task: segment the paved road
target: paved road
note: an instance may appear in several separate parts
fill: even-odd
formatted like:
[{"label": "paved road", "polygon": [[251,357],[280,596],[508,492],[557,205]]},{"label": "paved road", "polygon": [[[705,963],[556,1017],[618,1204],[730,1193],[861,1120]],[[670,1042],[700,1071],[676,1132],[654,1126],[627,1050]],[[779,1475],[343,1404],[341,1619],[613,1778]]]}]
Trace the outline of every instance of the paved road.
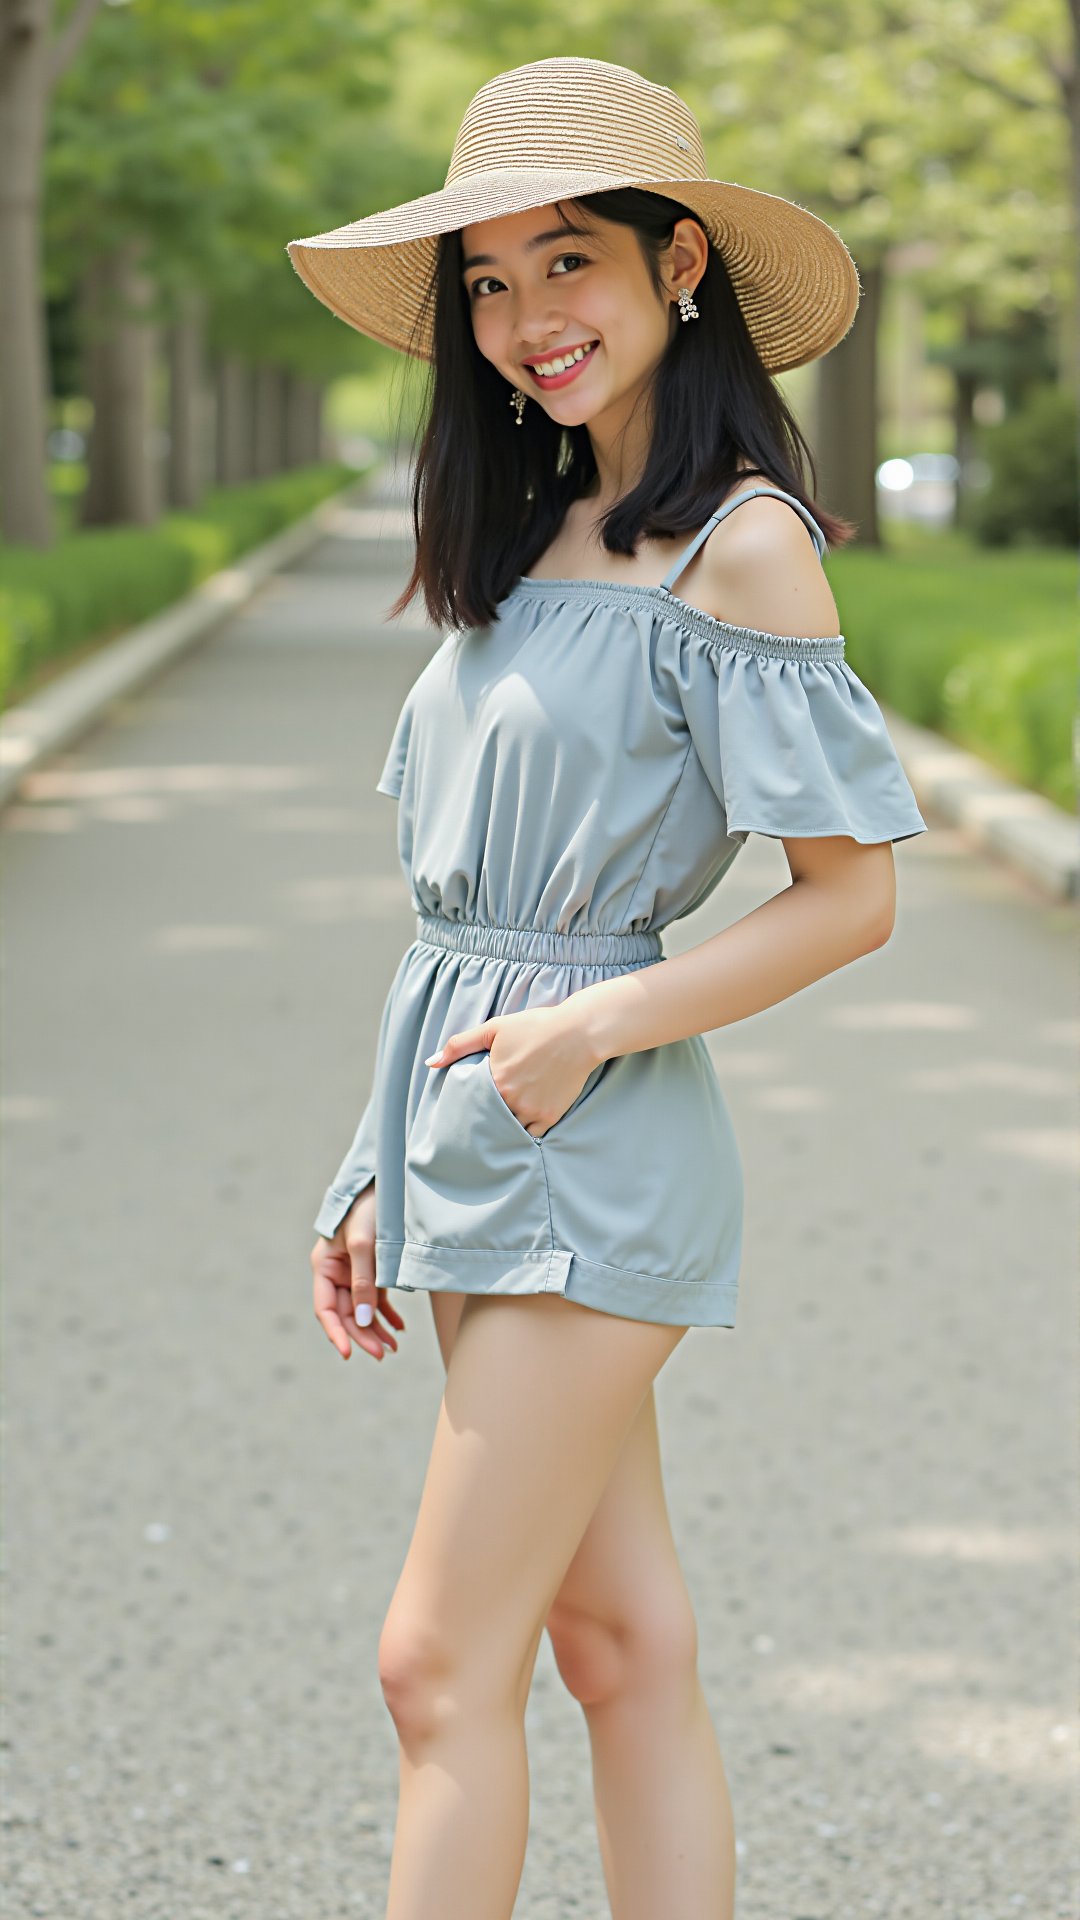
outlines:
[{"label": "paved road", "polygon": [[[404,549],[373,545],[362,513],[47,771],[3,818],[4,1440],[8,1634],[5,1829],[9,1915],[88,1920],[333,1920],[381,1914],[396,1795],[396,1742],[375,1675],[377,1634],[407,1546],[440,1393],[441,1369],[426,1301],[414,1300],[400,1356],[339,1362],[310,1316],[310,1222],[367,1093],[378,1006],[414,926],[394,847],[394,802],[372,790],[395,713],[434,636],[379,624],[404,574]],[[668,1494],[701,1627],[702,1671],[725,1753],[738,1824],[740,1920],[1015,1920],[1070,1916],[1067,1814],[1075,1813],[1076,1057],[1075,919],[940,827],[899,849],[900,920],[888,947],[710,1042],[739,1130],[748,1184],[738,1330],[692,1332],[658,1384]],[[586,1732],[544,1642],[528,1711],[534,1818],[517,1915],[530,1920],[606,1915],[591,1810]],[[695,943],[788,882],[780,846],[754,838],[707,909],[666,936],[669,953]]]}]

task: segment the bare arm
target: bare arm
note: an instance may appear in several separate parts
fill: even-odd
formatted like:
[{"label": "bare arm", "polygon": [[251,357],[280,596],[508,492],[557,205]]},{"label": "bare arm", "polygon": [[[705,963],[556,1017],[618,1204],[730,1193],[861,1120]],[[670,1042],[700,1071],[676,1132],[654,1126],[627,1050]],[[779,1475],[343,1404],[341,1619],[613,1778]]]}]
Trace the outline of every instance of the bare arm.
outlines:
[{"label": "bare arm", "polygon": [[591,1063],[664,1044],[725,1026],[769,1007],[889,940],[895,920],[895,879],[891,843],[862,846],[847,836],[783,841],[793,878],[791,885],[723,931],[681,955],[581,989],[562,1005],[580,1035]]}]

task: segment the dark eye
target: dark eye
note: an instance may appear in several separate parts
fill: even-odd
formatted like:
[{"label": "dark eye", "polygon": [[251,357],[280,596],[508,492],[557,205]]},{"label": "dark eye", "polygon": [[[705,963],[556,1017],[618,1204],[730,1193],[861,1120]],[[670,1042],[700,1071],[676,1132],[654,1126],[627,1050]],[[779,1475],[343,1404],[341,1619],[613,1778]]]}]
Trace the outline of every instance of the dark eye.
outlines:
[{"label": "dark eye", "polygon": [[[485,280],[494,280],[495,276],[482,276],[473,282],[469,290],[469,295],[472,300],[480,295],[480,289]],[[565,261],[587,262],[585,256],[574,254],[565,254],[557,257],[555,266]],[[496,285],[502,284],[495,280]]]}]

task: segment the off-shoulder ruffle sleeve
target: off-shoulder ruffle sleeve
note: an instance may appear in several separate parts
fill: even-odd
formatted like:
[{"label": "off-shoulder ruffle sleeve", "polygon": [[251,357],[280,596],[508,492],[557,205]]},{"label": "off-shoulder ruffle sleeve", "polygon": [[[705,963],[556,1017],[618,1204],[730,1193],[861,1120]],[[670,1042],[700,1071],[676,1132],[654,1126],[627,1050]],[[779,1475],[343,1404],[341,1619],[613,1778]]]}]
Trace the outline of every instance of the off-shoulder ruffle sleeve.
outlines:
[{"label": "off-shoulder ruffle sleeve", "polygon": [[843,636],[825,640],[764,635],[733,628],[716,638],[703,638],[699,631],[683,635],[679,653],[679,696],[694,749],[725,811],[729,837],[742,843],[750,832],[776,837],[847,835],[862,843],[904,840],[927,830],[876,701],[843,658]]},{"label": "off-shoulder ruffle sleeve", "polygon": [[401,794],[412,723],[412,695],[411,690],[400,711],[382,769],[376,784],[376,790],[399,799]]}]

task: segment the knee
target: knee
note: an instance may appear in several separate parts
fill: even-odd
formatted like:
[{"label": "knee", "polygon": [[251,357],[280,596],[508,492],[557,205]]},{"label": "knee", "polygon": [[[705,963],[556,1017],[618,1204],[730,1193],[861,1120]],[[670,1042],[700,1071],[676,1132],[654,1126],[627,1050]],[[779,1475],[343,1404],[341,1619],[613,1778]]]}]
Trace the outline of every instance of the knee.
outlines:
[{"label": "knee", "polygon": [[378,1674],[383,1697],[403,1743],[414,1748],[434,1740],[458,1719],[506,1711],[523,1712],[540,1630],[536,1630],[530,1656],[520,1657],[517,1647],[491,1630],[478,1640],[474,1634],[459,1643],[429,1609],[394,1602],[384,1622],[378,1645]]},{"label": "knee", "polygon": [[623,1696],[669,1690],[696,1680],[698,1651],[697,1625],[688,1594],[676,1588],[666,1592],[646,1594],[624,1604],[616,1614],[602,1615],[556,1601],[546,1621],[557,1666],[568,1691],[585,1707],[599,1706]]},{"label": "knee", "polygon": [[400,1736],[419,1742],[433,1738],[445,1718],[447,1707],[453,1694],[453,1664],[450,1651],[433,1627],[418,1617],[391,1612],[385,1619],[378,1646],[378,1675],[384,1699]]}]

